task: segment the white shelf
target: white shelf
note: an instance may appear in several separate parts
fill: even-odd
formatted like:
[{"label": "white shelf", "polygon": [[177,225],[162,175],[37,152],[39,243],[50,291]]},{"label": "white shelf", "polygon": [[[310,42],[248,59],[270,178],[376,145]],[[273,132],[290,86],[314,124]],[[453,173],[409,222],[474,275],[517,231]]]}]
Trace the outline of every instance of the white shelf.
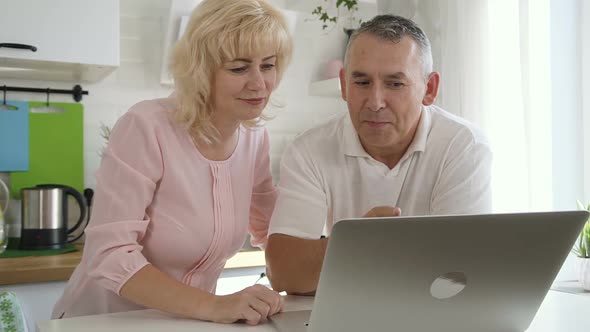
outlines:
[{"label": "white shelf", "polygon": [[[167,27],[164,45],[164,51],[160,77],[160,84],[164,86],[173,86],[174,82],[171,74],[169,71],[169,62],[172,49],[177,40],[181,37],[192,12],[202,0],[172,0],[169,11]],[[294,34],[297,20],[297,12],[286,10],[280,10],[285,15],[291,33]]]},{"label": "white shelf", "polygon": [[[288,0],[285,0],[285,8],[291,10],[309,14],[317,7],[318,3],[317,1]],[[367,8],[373,8],[376,6],[377,0],[359,0],[358,2],[359,10]],[[321,5],[325,8],[334,8],[329,2],[327,3],[322,2]]]},{"label": "white shelf", "polygon": [[341,89],[340,82],[339,78],[326,79],[328,80],[317,81],[310,84],[309,93],[313,96],[338,97],[341,97]]},{"label": "white shelf", "polygon": [[164,51],[162,65],[161,67],[160,80],[161,85],[166,86],[173,86],[174,82],[168,67],[172,49],[179,36],[183,16],[188,17],[196,6],[200,3],[201,0],[172,0],[170,3],[170,7],[168,15],[166,34],[164,40]]}]

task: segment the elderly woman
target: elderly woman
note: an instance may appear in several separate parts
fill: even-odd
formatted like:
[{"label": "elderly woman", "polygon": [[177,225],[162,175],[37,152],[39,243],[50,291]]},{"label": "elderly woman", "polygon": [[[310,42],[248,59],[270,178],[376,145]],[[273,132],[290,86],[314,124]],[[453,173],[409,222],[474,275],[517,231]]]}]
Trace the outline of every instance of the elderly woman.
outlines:
[{"label": "elderly woman", "polygon": [[82,260],[69,281],[62,297],[54,307],[53,318],[59,318],[153,308],[190,318],[226,323],[240,321],[255,325],[281,310],[283,300],[278,293],[259,285],[225,296],[214,296],[217,280],[227,260],[239,251],[249,231],[254,245],[264,246],[269,222],[277,195],[270,173],[268,132],[260,124],[262,112],[279,81],[291,56],[292,44],[284,16],[264,0],[203,0],[193,13],[184,35],[175,47],[172,59],[172,71],[176,85],[176,92],[169,98],[144,101],[133,106],[115,125],[97,175],[97,185],[92,219],[86,231],[86,241]]}]

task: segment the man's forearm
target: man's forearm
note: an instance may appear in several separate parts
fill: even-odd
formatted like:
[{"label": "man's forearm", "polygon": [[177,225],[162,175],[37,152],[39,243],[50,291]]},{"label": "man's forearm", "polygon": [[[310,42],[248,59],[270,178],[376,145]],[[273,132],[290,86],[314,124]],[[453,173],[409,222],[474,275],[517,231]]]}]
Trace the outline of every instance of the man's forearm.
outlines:
[{"label": "man's forearm", "polygon": [[272,234],[269,238],[266,253],[267,275],[274,290],[279,291],[285,291],[290,294],[307,295],[313,295],[316,290],[326,250],[328,239],[308,240],[282,234]]}]

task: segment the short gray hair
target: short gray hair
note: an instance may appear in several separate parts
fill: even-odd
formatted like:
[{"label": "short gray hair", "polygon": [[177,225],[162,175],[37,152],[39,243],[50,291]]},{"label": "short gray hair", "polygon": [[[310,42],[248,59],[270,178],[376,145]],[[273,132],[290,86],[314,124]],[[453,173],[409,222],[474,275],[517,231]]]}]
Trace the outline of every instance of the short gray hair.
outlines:
[{"label": "short gray hair", "polygon": [[420,49],[423,67],[423,71],[425,78],[433,71],[433,61],[430,41],[422,29],[411,20],[400,16],[390,15],[378,15],[369,21],[363,22],[359,28],[353,32],[349,39],[346,49],[344,61],[345,67],[347,64],[347,59],[349,51],[354,40],[361,34],[367,33],[377,37],[397,44],[404,36],[409,36],[416,42]]}]

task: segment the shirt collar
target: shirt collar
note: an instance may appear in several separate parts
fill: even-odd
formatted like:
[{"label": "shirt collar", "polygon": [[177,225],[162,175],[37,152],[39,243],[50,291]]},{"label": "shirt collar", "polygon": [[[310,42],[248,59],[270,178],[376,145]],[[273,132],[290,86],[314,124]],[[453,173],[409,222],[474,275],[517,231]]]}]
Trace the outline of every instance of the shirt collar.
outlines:
[{"label": "shirt collar", "polygon": [[[353,125],[349,114],[345,115],[343,130],[344,154],[353,157],[366,157],[371,158],[369,154],[366,152],[361,143],[357,133]],[[406,153],[405,156],[409,156],[416,152],[423,152],[426,147],[427,138],[431,128],[431,116],[429,107],[423,107],[415,136]]]},{"label": "shirt collar", "polygon": [[366,157],[370,158],[370,155],[366,152],[361,143],[357,133],[351,121],[349,113],[347,113],[344,120],[343,131],[344,153],[345,155],[355,157]]},{"label": "shirt collar", "polygon": [[428,135],[430,131],[431,127],[431,112],[430,107],[427,106],[422,108],[421,117],[418,124],[414,138],[412,142],[408,148],[408,154],[415,152],[421,152],[425,151]]}]

